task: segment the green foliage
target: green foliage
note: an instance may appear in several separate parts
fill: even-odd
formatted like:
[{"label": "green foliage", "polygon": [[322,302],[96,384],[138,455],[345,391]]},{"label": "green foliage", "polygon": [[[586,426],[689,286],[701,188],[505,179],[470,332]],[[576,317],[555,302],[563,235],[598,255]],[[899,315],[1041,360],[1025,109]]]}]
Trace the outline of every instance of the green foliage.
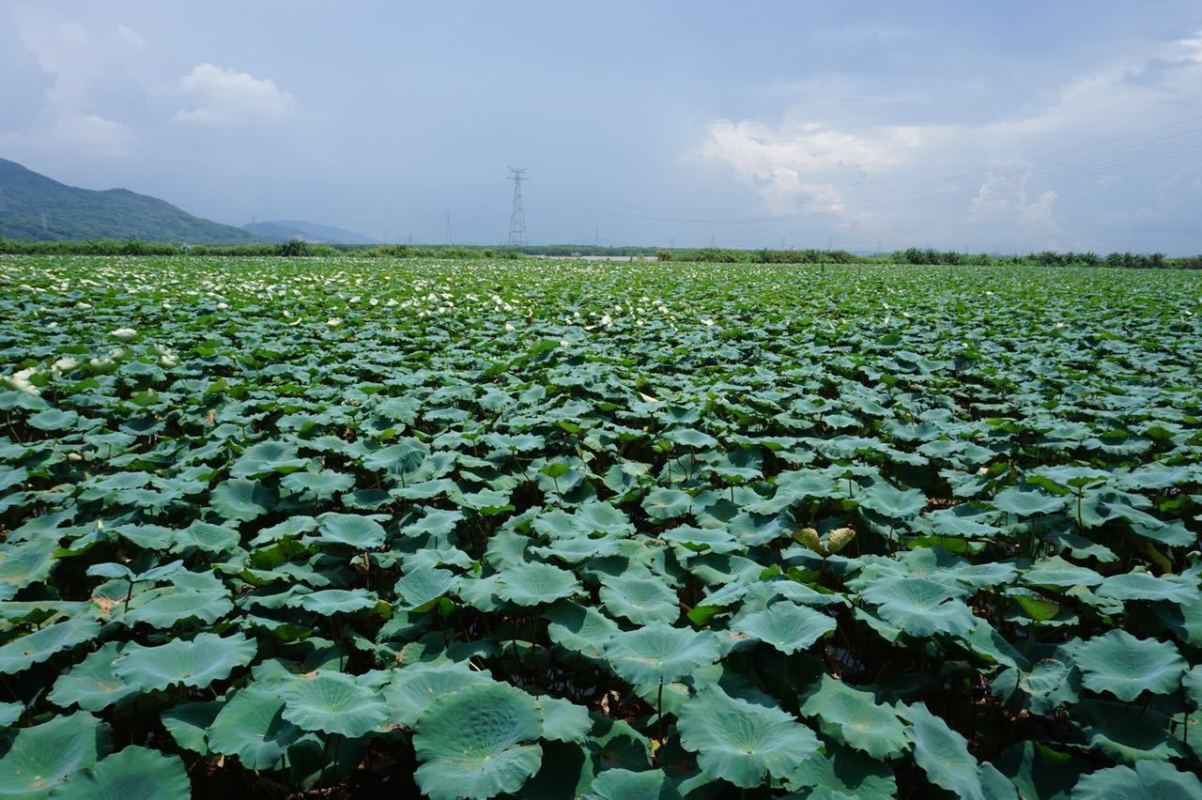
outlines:
[{"label": "green foliage", "polygon": [[123,255],[118,241],[108,258],[5,255],[0,272],[0,672],[0,796],[172,796],[253,793],[275,796],[614,797],[795,796],[799,798],[1197,796],[1202,653],[1202,469],[1202,286],[1197,273],[997,263],[828,266],[829,252],[800,267],[769,252],[704,254],[727,262],[614,264],[518,259],[514,251],[465,250],[459,262],[419,247],[295,259],[247,250],[244,260]]}]

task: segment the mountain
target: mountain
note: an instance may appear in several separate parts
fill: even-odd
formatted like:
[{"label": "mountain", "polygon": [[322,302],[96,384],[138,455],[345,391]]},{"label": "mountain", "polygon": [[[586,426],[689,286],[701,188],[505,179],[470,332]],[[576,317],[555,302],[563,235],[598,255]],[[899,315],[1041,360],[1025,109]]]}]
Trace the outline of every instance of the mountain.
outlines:
[{"label": "mountain", "polygon": [[252,234],[258,241],[271,242],[282,242],[298,239],[312,243],[337,244],[376,244],[377,240],[354,232],[338,228],[300,220],[280,220],[259,222],[244,225],[242,229]]},{"label": "mountain", "polygon": [[32,171],[12,161],[0,159],[0,238],[31,240],[75,240],[136,238],[147,241],[166,241],[196,244],[251,242],[253,238],[249,233],[239,228],[218,223],[189,214],[163,200],[122,189],[95,191],[68,186]]}]

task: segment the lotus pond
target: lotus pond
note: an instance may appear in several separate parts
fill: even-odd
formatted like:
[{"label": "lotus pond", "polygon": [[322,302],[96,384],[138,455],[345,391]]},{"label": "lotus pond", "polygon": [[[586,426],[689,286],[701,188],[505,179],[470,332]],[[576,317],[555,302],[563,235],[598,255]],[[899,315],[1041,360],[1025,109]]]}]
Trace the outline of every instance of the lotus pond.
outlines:
[{"label": "lotus pond", "polygon": [[539,798],[1200,798],[1202,679],[1202,273],[1021,268],[844,267],[273,259],[4,257],[0,271],[0,796],[32,798],[332,797]]}]

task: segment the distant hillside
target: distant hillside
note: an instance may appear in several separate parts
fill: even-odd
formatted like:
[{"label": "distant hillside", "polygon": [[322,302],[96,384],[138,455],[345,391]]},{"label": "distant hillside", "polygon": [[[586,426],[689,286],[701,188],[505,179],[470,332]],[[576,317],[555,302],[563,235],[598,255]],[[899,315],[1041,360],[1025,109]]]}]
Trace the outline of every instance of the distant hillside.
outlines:
[{"label": "distant hillside", "polygon": [[259,222],[244,225],[242,229],[252,234],[260,242],[282,242],[297,239],[313,243],[342,244],[377,244],[378,240],[347,230],[300,220],[279,220]]},{"label": "distant hillside", "polygon": [[224,225],[189,214],[162,200],[123,189],[96,191],[68,186],[27,169],[15,162],[0,159],[0,237],[23,240],[78,240],[135,238],[146,241],[164,241],[199,244],[252,242],[252,235],[236,227]]}]

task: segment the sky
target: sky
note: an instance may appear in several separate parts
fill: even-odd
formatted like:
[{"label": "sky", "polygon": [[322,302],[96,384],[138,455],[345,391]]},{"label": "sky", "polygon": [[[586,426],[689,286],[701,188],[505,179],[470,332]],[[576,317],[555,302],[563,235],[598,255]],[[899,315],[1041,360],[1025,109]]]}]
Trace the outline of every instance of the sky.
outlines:
[{"label": "sky", "polygon": [[1197,0],[948,2],[625,2],[327,2],[252,0],[170,3],[133,0],[0,0],[0,155],[74,186],[122,187],[160,197],[192,213],[230,224],[273,219],[306,219],[390,241],[446,242],[480,243],[506,241],[513,188],[506,168],[524,166],[527,233],[530,243],[876,249],[916,247],[999,252],[1073,250],[1202,253],[1202,5]]}]

